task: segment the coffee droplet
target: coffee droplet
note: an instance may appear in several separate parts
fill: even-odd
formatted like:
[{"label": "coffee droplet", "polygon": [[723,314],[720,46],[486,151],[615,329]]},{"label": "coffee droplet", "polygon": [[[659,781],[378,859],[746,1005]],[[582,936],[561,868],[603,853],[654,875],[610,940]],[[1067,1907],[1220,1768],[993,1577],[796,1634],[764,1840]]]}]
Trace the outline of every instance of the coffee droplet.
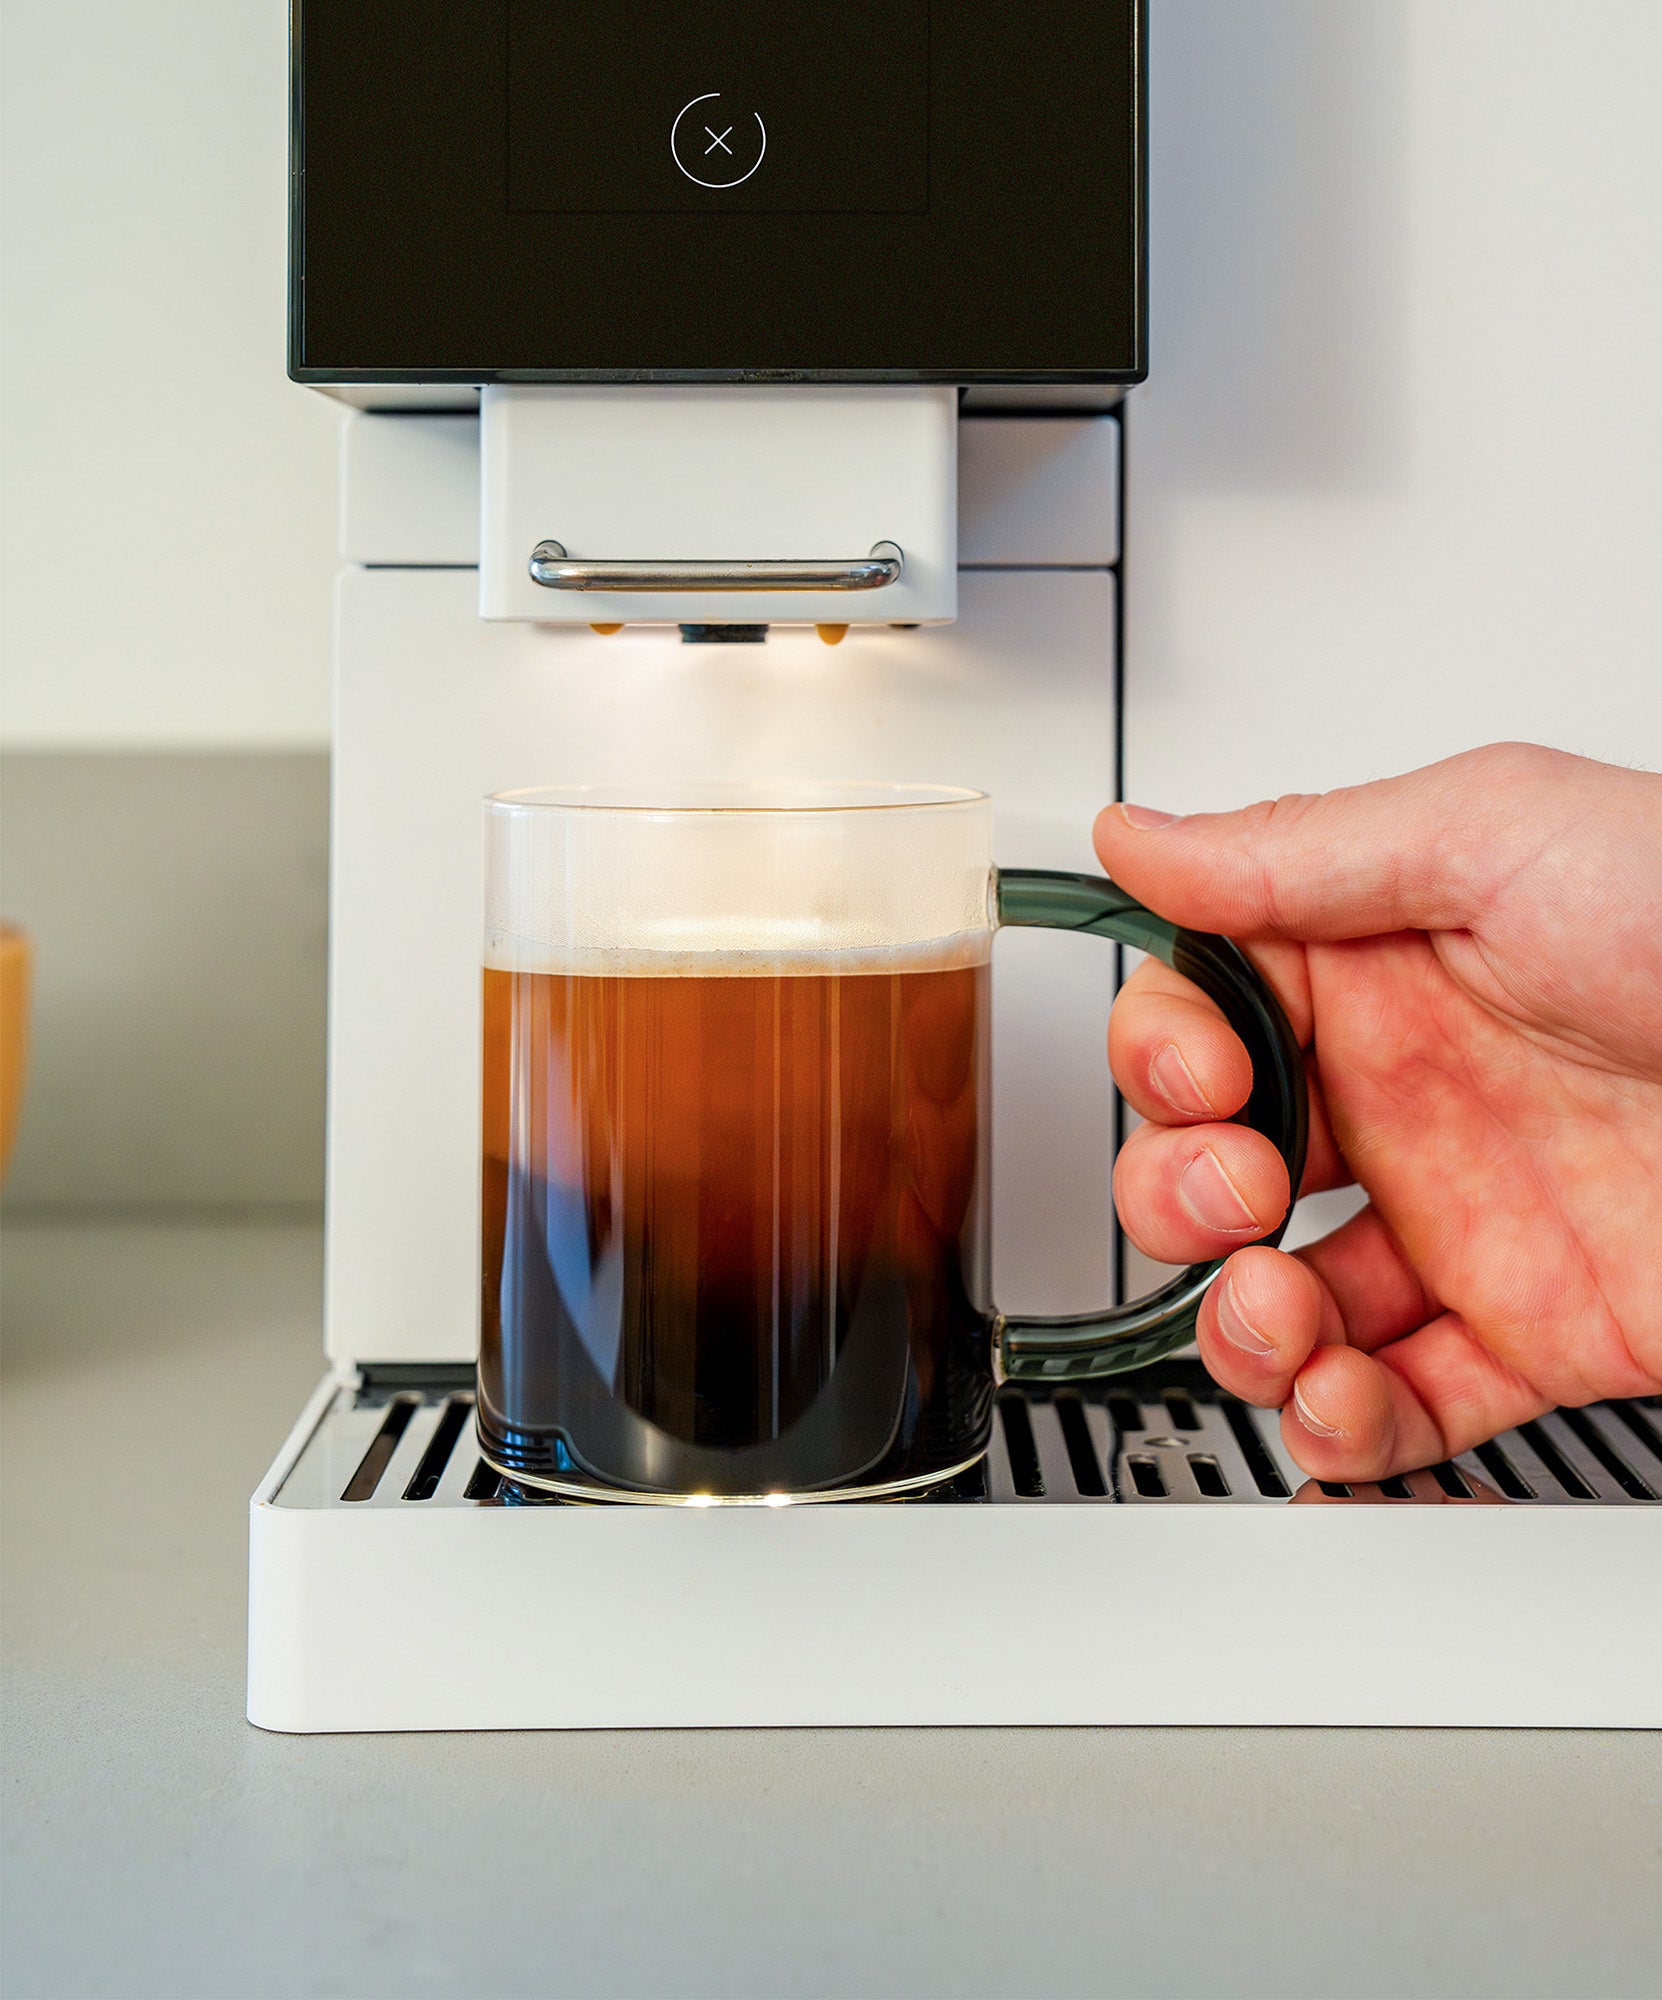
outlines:
[{"label": "coffee droplet", "polygon": [[590,629],[595,633],[602,636],[611,636],[621,631],[624,626],[620,623],[593,623]]},{"label": "coffee droplet", "polygon": [[849,628],[847,624],[820,623],[815,626],[819,637],[825,644],[833,646],[839,644],[846,635]]}]

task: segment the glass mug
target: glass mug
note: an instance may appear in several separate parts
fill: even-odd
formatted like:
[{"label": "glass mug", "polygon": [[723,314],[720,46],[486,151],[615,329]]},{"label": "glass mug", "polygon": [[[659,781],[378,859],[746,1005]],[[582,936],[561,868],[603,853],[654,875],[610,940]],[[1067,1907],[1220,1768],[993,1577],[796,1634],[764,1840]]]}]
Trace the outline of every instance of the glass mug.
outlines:
[{"label": "glass mug", "polygon": [[988,1445],[997,1378],[1070,1382],[1143,1364],[1187,1341],[1218,1262],[1192,1267],[1140,1302],[1049,1320],[1000,1314],[989,1297],[989,982],[992,935],[1003,924],[1082,930],[1149,950],[1208,991],[1247,1045],[1255,1081],[1243,1118],[1274,1141],[1297,1188],[1307,1128],[1303,1063],[1281,1009],[1237,946],[1169,925],[1102,878],[993,868],[991,800],[972,790],[855,786],[687,788],[647,796],[594,787],[515,792],[488,799],[483,1016],[483,1288],[477,1410],[482,1455],[514,1482],[566,1495],[636,1501],[768,1502],[898,1494],[942,1482],[976,1463]]}]

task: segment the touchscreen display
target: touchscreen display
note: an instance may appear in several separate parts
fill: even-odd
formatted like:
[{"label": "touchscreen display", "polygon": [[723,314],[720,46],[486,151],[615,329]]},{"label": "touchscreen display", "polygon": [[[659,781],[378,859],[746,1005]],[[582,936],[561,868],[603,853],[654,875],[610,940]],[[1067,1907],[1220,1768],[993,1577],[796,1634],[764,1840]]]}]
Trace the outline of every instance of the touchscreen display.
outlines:
[{"label": "touchscreen display", "polygon": [[587,0],[580,9],[541,0],[295,0],[290,310],[290,372],[305,382],[736,379],[1129,382],[1145,372],[1142,0]]}]

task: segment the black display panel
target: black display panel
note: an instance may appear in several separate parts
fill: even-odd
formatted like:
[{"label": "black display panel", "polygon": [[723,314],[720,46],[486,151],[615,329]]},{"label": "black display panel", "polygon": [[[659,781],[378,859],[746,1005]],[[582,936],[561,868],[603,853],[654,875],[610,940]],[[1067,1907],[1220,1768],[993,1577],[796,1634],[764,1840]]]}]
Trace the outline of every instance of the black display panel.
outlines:
[{"label": "black display panel", "polygon": [[297,0],[295,11],[290,373],[302,381],[785,379],[1132,382],[1144,374],[1141,0],[1026,0],[1018,7],[938,0],[775,0],[770,7],[711,0],[613,0],[569,14],[542,0]]}]

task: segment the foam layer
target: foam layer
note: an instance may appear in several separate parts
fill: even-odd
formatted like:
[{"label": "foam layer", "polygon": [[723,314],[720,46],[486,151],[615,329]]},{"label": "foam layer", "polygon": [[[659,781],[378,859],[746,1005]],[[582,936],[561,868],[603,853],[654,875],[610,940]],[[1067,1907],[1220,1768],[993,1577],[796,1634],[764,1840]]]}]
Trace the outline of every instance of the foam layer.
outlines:
[{"label": "foam layer", "polygon": [[615,811],[493,803],[486,806],[485,963],[505,969],[575,975],[726,977],[879,973],[980,963],[992,928],[991,807],[986,798],[952,796],[947,802],[906,805],[898,809]]},{"label": "foam layer", "polygon": [[626,945],[559,945],[498,930],[486,932],[483,962],[487,969],[574,977],[850,977],[973,967],[989,961],[992,932],[986,928],[901,944],[876,945],[856,940],[842,941],[819,925],[777,923],[760,932],[754,922],[728,928],[705,922],[664,927],[659,937],[633,939]]}]

